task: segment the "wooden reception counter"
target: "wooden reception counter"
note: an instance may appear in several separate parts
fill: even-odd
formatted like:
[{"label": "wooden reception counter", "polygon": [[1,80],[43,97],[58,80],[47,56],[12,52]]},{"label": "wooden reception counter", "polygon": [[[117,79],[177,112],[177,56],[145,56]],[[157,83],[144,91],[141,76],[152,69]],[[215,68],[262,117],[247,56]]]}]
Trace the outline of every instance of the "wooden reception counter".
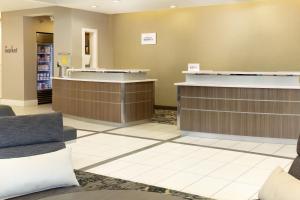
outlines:
[{"label": "wooden reception counter", "polygon": [[184,72],[186,75],[186,82],[177,84],[178,98],[178,125],[183,132],[191,134],[196,134],[214,133],[220,135],[249,136],[273,138],[298,139],[300,132],[300,86],[299,81],[300,73],[286,72],[226,72],[202,71],[194,73]]},{"label": "wooden reception counter", "polygon": [[53,108],[55,111],[59,111],[65,114],[96,120],[122,124],[135,123],[142,121],[151,119],[153,114],[155,79],[146,79],[146,74],[148,70],[102,70],[104,69],[90,70],[73,69],[67,71],[68,77],[64,78],[53,78]]}]

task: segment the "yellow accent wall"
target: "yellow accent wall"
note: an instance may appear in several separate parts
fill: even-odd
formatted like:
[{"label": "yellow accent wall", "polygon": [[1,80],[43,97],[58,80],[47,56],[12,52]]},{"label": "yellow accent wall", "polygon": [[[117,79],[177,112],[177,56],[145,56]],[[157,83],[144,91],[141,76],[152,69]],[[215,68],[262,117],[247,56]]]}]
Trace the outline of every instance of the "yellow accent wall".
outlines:
[{"label": "yellow accent wall", "polygon": [[[209,6],[161,11],[113,15],[113,34],[114,64],[116,68],[128,68],[132,67],[141,68],[147,68],[151,70],[150,76],[158,79],[156,90],[156,105],[176,106],[176,88],[173,83],[185,81],[181,71],[186,69],[188,63],[201,63],[201,69],[218,70],[255,71],[300,71],[300,0],[257,0],[245,3]],[[150,45],[142,46],[140,42],[141,34],[145,32],[157,32],[157,45]]]}]

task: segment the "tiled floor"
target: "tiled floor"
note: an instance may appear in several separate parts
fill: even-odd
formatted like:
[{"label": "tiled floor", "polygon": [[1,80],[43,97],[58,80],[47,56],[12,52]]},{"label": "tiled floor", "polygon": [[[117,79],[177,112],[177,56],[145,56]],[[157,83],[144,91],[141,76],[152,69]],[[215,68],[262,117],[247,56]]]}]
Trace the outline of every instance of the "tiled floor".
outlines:
[{"label": "tiled floor", "polygon": [[159,123],[145,123],[147,124],[143,124],[135,126],[119,129],[109,132],[120,134],[134,136],[143,137],[152,139],[156,139],[165,140],[176,137],[176,136],[180,136],[180,132],[175,125],[161,124],[160,123],[158,127],[157,124]]},{"label": "tiled floor", "polygon": [[[296,146],[292,145],[261,143],[204,138],[198,138],[187,136],[179,138],[180,133],[174,125],[154,123],[150,123],[124,128],[119,128],[107,125],[86,122],[69,118],[64,118],[64,124],[79,128],[78,135],[80,138],[75,141],[68,142],[67,146],[72,148],[74,167],[77,169],[85,169],[90,172],[94,173],[177,190],[190,193],[222,200],[244,200],[253,199],[257,196],[257,192],[271,172],[278,166],[280,166],[288,170],[292,162],[292,158],[296,156]],[[18,114],[28,114],[50,112],[51,108],[47,106],[23,108],[13,108]]]},{"label": "tiled floor", "polygon": [[266,154],[293,158],[297,156],[296,150],[296,145],[275,144],[271,143],[248,142],[244,141],[224,140],[219,139],[201,138],[197,138],[190,136],[185,136],[178,139],[174,140],[176,142],[186,144],[192,144],[202,146],[206,146],[210,147],[221,148],[240,151],[247,151],[260,154]]},{"label": "tiled floor", "polygon": [[[249,199],[254,196],[267,177],[277,165],[286,168],[291,164],[292,160],[244,153],[198,147],[180,144],[175,144],[169,142],[152,148],[88,170],[90,172],[114,177],[153,185],[209,197],[220,199]],[[239,189],[238,193],[234,193],[235,189]]]},{"label": "tiled floor", "polygon": [[[77,142],[68,144],[69,147],[71,147],[73,153],[73,157],[75,160],[74,165],[75,169],[79,169],[95,163],[110,159],[123,154],[157,143],[157,141],[132,138],[118,136],[103,134],[98,134],[92,136],[83,138],[78,140]],[[91,162],[87,163],[90,157]],[[82,156],[86,159],[81,160]],[[93,161],[97,158],[96,162]]]}]

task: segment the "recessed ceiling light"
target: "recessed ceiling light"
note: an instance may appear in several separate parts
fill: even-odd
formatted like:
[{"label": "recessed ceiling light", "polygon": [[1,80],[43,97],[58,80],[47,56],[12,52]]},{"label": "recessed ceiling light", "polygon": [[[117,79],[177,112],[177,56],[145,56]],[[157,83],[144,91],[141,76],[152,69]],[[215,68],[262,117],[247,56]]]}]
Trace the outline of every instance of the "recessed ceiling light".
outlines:
[{"label": "recessed ceiling light", "polygon": [[171,5],[170,8],[173,9],[177,7],[176,5]]},{"label": "recessed ceiling light", "polygon": [[95,5],[90,6],[93,8],[97,8],[97,6]]},{"label": "recessed ceiling light", "polygon": [[112,0],[112,2],[117,3],[118,3],[122,0]]}]

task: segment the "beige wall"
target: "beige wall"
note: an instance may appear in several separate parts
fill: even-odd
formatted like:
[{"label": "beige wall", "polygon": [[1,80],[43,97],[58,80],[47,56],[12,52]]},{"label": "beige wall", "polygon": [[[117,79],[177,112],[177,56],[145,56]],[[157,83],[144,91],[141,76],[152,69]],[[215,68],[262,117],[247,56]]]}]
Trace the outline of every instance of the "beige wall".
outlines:
[{"label": "beige wall", "polygon": [[82,28],[94,29],[98,29],[98,67],[113,67],[113,54],[112,35],[111,16],[109,15],[78,10],[73,9],[72,12],[72,63],[73,67],[82,67]]},{"label": "beige wall", "polygon": [[[23,34],[23,19],[18,16],[11,16],[2,14],[2,50],[3,48],[2,55],[2,98],[9,97],[15,100],[24,100],[24,66],[23,59],[24,61]],[[16,54],[12,53],[13,54],[8,54],[4,53],[4,51],[6,44],[9,48],[12,44],[16,48],[18,48],[18,52]]]},{"label": "beige wall", "polygon": [[[28,34],[27,26],[31,23],[23,16],[50,14],[55,16],[54,32],[55,54],[59,52],[71,52],[73,66],[81,67],[81,28],[97,28],[99,33],[99,66],[103,67],[128,68],[147,68],[151,70],[150,76],[158,79],[156,90],[156,105],[176,106],[176,87],[172,84],[185,80],[181,71],[186,69],[187,63],[192,62],[201,63],[203,69],[224,70],[259,71],[281,71],[285,70],[300,71],[300,2],[296,0],[254,0],[250,3],[245,3],[191,8],[139,13],[113,15],[113,16],[65,8],[54,7],[2,13],[3,45],[13,45],[19,49],[18,54],[3,54],[3,99],[28,100],[35,99],[32,72],[25,71],[30,64],[24,58],[24,53],[29,56],[30,52],[24,49],[27,43],[23,36]],[[139,41],[142,32],[157,32],[158,44],[154,46],[142,46]]]},{"label": "beige wall", "polygon": [[[36,29],[37,25],[30,17],[34,16],[53,15],[55,20],[54,26],[52,28],[54,33],[55,65],[56,63],[56,55],[61,52],[68,52],[72,53],[72,66],[76,66],[81,67],[81,28],[97,28],[99,32],[98,38],[99,40],[99,63],[103,66],[113,67],[112,34],[110,16],[106,15],[60,7],[49,7],[47,8],[34,9],[11,12],[4,12],[2,15],[3,42],[2,47],[6,45],[12,45],[18,48],[18,54],[8,54],[2,53],[3,57],[2,88],[3,93],[2,98],[4,99],[24,101],[31,100],[36,100],[36,87],[35,83],[36,79],[36,47],[34,43],[34,32],[44,30],[46,26],[40,26],[40,30]],[[55,76],[59,73],[55,66]]]},{"label": "beige wall", "polygon": [[[251,3],[246,3],[181,9],[153,12],[113,15],[114,62],[116,67],[126,67],[130,66],[147,68],[151,69],[151,76],[158,79],[156,93],[156,105],[176,106],[176,89],[173,83],[183,81],[184,77],[181,73],[186,67],[189,62],[201,63],[202,69],[221,70],[264,71],[272,71],[285,70],[300,71],[300,0],[258,0]],[[157,32],[158,44],[154,46],[143,46],[139,43],[142,32]]]},{"label": "beige wall", "polygon": [[[57,52],[66,51],[71,52],[71,39],[69,39],[71,34],[71,23],[70,8],[51,7],[47,8],[33,9],[11,12],[6,12],[2,13],[2,47],[13,45],[14,47],[18,48],[18,53],[14,54],[7,54],[2,51],[2,99],[23,101],[30,100],[36,100],[36,87],[34,83],[35,81],[35,74],[32,67],[36,68],[36,64],[34,60],[36,52],[35,48],[32,45],[33,37],[28,37],[28,35],[32,36],[34,23],[28,19],[29,16],[53,15],[56,19],[53,33],[58,36],[55,38],[54,45]],[[24,44],[28,49],[29,50],[24,49]],[[35,66],[32,66],[33,62]],[[26,73],[25,70],[29,70]]]}]

